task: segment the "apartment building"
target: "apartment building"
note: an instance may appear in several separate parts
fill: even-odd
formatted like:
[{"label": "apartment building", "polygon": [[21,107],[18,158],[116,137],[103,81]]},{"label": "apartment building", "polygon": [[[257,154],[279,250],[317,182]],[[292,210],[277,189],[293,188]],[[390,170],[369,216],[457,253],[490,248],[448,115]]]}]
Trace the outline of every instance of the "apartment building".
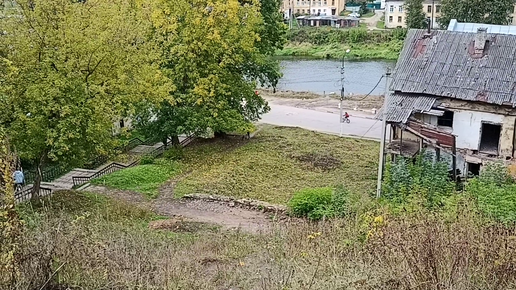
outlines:
[{"label": "apartment building", "polygon": [[282,8],[285,13],[287,19],[290,11],[292,11],[292,14],[305,15],[335,16],[339,15],[345,8],[346,0],[284,0]]},{"label": "apartment building", "polygon": [[[385,27],[388,28],[406,27],[406,16],[405,1],[397,0],[385,0]],[[439,0],[427,0],[423,2],[423,12],[425,13],[426,17],[431,19],[433,28],[438,30],[439,26],[438,20],[440,16],[441,4]]]}]

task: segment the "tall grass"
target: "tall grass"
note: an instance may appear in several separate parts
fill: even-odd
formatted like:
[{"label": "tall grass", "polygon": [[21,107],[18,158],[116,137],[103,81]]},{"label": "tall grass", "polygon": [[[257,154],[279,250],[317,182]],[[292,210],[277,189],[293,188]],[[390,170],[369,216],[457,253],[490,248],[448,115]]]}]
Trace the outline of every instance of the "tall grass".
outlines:
[{"label": "tall grass", "polygon": [[336,289],[514,289],[516,285],[515,229],[510,227],[487,226],[479,221],[467,202],[458,207],[455,216],[444,216],[424,210],[408,215],[392,217],[380,209],[326,222],[313,223],[301,222],[277,224],[270,232],[259,235],[248,235],[238,232],[219,232],[205,231],[182,233],[150,229],[147,224],[158,217],[146,211],[116,201],[82,193],[66,192],[58,194],[38,205],[24,207],[20,211],[26,226],[22,246],[24,257],[18,282],[9,289],[38,289],[50,278],[48,286],[84,289]]},{"label": "tall grass", "polygon": [[302,28],[304,29],[291,30],[288,35],[289,42],[283,50],[276,52],[280,56],[300,56],[320,58],[340,58],[344,57],[346,50],[350,48],[351,52],[347,56],[351,58],[362,59],[381,59],[396,60],[402,48],[404,39],[406,35],[406,30],[402,29],[398,29],[385,31],[368,31],[362,28],[342,29],[316,28]]}]

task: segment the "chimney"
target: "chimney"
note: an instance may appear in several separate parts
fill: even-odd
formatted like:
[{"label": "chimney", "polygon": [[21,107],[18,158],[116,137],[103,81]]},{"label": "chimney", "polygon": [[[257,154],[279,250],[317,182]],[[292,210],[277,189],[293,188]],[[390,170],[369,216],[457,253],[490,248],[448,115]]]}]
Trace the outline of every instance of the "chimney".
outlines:
[{"label": "chimney", "polygon": [[431,27],[432,29],[431,24],[432,23],[431,18],[427,18],[427,33],[430,34],[431,34]]},{"label": "chimney", "polygon": [[475,38],[474,44],[475,54],[483,54],[484,52],[485,47],[487,38],[487,28],[478,28],[477,31]]}]

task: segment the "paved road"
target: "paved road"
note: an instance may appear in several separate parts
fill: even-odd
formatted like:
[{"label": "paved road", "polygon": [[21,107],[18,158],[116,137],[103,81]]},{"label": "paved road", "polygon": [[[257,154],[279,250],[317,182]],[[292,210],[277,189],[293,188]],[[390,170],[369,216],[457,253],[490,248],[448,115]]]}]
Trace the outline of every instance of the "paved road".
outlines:
[{"label": "paved road", "polygon": [[[304,109],[281,105],[269,104],[271,107],[271,111],[263,116],[261,122],[264,123],[282,126],[298,127],[315,131],[339,135],[341,126],[339,122],[339,114],[326,113],[308,109]],[[353,116],[353,112],[349,112],[351,123],[347,124],[342,124],[342,129],[343,135],[376,139],[380,139],[381,133],[381,121]]]}]

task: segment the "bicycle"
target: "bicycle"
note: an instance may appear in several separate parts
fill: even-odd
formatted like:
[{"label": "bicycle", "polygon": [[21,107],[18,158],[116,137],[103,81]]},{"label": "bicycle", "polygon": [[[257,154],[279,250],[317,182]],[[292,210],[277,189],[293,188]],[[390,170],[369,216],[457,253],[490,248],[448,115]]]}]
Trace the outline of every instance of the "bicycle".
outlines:
[{"label": "bicycle", "polygon": [[344,117],[343,119],[343,123],[348,123],[349,124],[350,123],[350,119],[348,117]]}]

